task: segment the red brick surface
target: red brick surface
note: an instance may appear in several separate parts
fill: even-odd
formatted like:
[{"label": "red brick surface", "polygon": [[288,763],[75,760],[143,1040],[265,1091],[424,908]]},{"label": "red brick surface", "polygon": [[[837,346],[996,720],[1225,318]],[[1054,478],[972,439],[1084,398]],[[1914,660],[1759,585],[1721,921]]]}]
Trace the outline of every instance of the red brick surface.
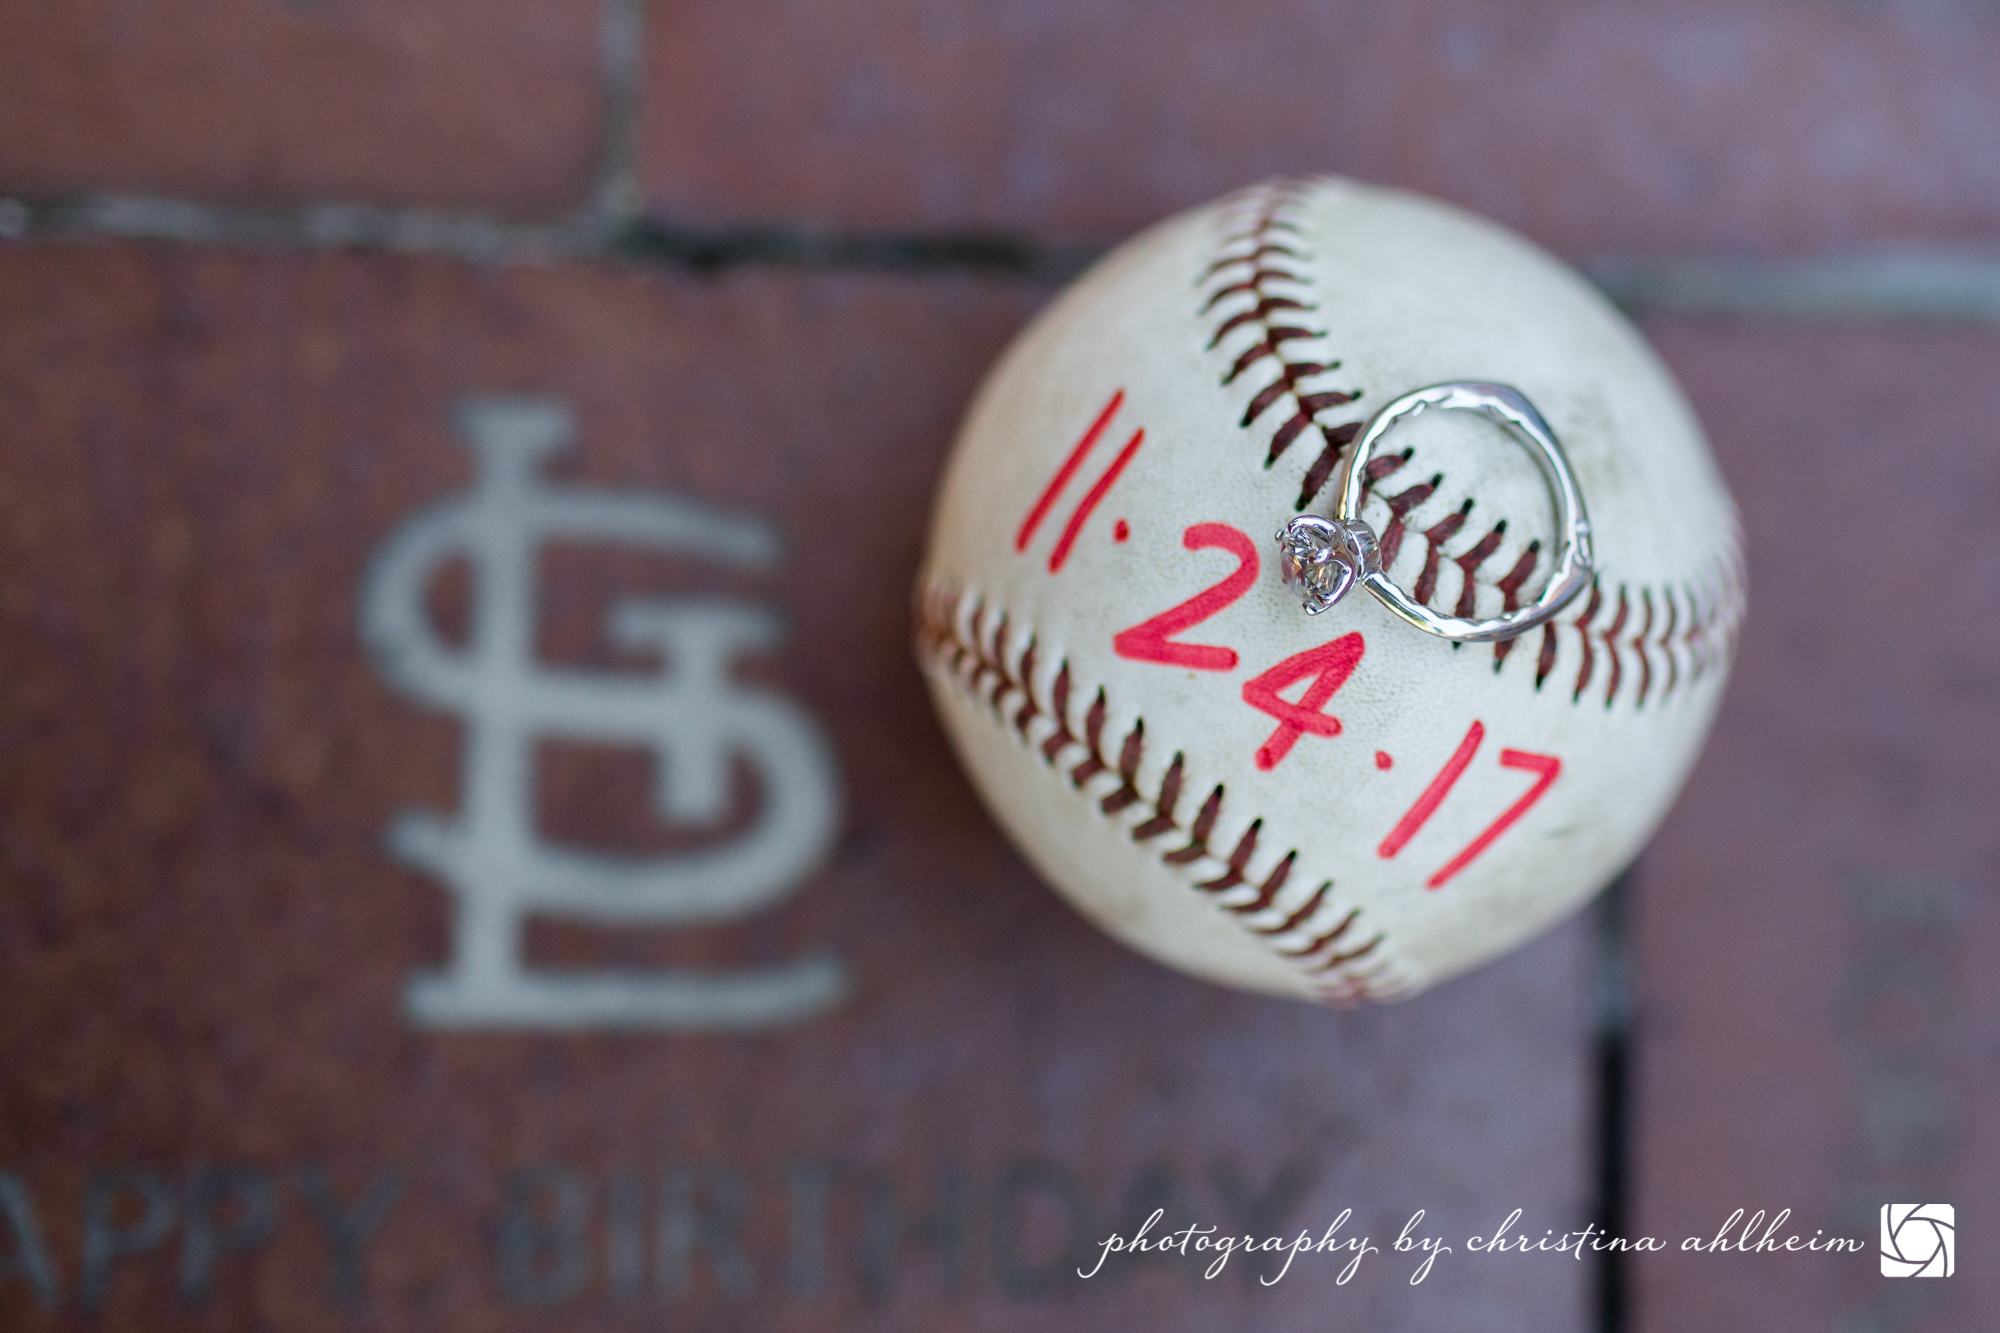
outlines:
[{"label": "red brick surface", "polygon": [[[248,259],[189,250],[25,245],[0,251],[0,390],[10,421],[0,445],[0,969],[9,999],[0,1015],[0,1327],[500,1330],[539,1328],[1250,1329],[1581,1330],[1591,1270],[1563,1256],[1450,1256],[1417,1288],[1405,1256],[1372,1255],[1351,1284],[1320,1256],[1269,1288],[1168,1263],[1087,1284],[1068,1277],[1064,1246],[1159,1198],[1191,1222],[1318,1232],[1344,1208],[1381,1245],[1416,1208],[1456,1243],[1521,1208],[1530,1234],[1580,1225],[1588,1207],[1585,947],[1577,926],[1407,1006],[1345,1014],[1236,995],[1170,974],[1103,939],[1033,880],[978,809],[938,734],[910,658],[907,592],[939,456],[978,372],[1044,292],[961,280],[743,274],[711,281],[566,268],[493,271],[412,261]],[[729,592],[783,608],[790,637],[744,671],[802,704],[832,738],[847,795],[842,835],[827,867],[779,906],[710,930],[595,931],[558,921],[529,934],[541,962],[740,965],[830,947],[849,967],[853,995],[821,1020],[744,1037],[446,1034],[411,1027],[400,989],[448,949],[446,895],[382,850],[397,810],[458,808],[461,719],[420,708],[386,684],[359,642],[356,597],[370,557],[419,507],[459,493],[471,471],[448,423],[467,396],[549,394],[575,409],[578,444],[546,471],[570,484],[687,496],[777,523],[793,557],[771,576],[731,575],[609,547],[560,547],[544,561],[543,660],[644,675],[649,663],[606,649],[605,610],[618,596]],[[552,746],[538,793],[544,833],[642,852],[660,845],[647,752]],[[346,1207],[390,1170],[405,1186],[353,1272],[359,1304],[343,1309],[313,1199]],[[18,1251],[23,1208],[38,1221],[59,1313],[42,1309]],[[463,573],[441,580],[434,615],[462,624]],[[538,1212],[509,1211],[506,1181],[525,1168]]]},{"label": "red brick surface", "polygon": [[600,119],[598,6],[526,0],[307,0],[69,0],[55,5],[15,4],[0,8],[0,192],[47,198],[85,191],[151,192],[261,205],[309,197],[543,215],[578,207],[598,155]]},{"label": "red brick surface", "polygon": [[1797,0],[1709,0],[1673,5],[1567,0],[1489,6],[1451,0],[1382,4],[1257,0],[1222,6],[1191,0],[1015,0],[979,6],[896,0],[860,7],[814,0],[656,6],[643,148],[650,204],[668,218],[714,224],[764,219],[861,228],[990,227],[1108,238],[1265,175],[1329,170],[1426,191],[1492,215],[1565,252],[1806,251],[1888,241],[1964,243],[1990,237],[1999,225],[2000,15],[1973,3],[1823,5]]},{"label": "red brick surface", "polygon": [[[1520,1207],[1528,1234],[1580,1225],[1592,1195],[1585,933],[1578,925],[1408,1006],[1341,1015],[1233,995],[1166,973],[1104,940],[1037,884],[985,819],[940,740],[909,659],[907,588],[940,455],[980,370],[1048,291],[1004,282],[736,270],[719,277],[31,243],[0,252],[0,1329],[1162,1329],[1583,1330],[1592,1265],[1465,1253],[1462,1239]],[[2000,335],[1658,318],[1649,328],[1685,381],[1741,502],[1753,569],[1743,654],[1710,751],[1634,882],[1638,981],[1628,1232],[1669,1246],[1631,1262],[1630,1331],[1941,1333],[1990,1325],[2000,1292],[1986,1254],[2000,1202],[1996,780]],[[1454,199],[1575,256],[1854,254],[1878,246],[1990,247],[2000,232],[2000,10],[1975,0],[1819,5],[1806,0],[1317,1],[663,2],[647,5],[640,151],[646,207],[665,223],[1105,240],[1260,176],[1330,169]],[[690,497],[778,525],[791,558],[761,576],[571,544],[545,558],[539,647],[547,662],[643,674],[656,664],[607,645],[607,612],[621,597],[727,593],[782,609],[788,638],[741,674],[800,703],[831,739],[846,792],[840,838],[824,869],[775,907],[711,929],[602,929],[545,919],[528,931],[537,966],[738,967],[831,949],[854,989],[828,1017],[751,1036],[444,1034],[411,1024],[402,987],[450,950],[449,897],[383,848],[398,811],[458,809],[464,726],[393,689],[360,642],[359,588],[392,531],[473,480],[451,414],[492,393],[541,394],[575,411],[577,442],[547,470],[562,483]],[[131,191],[253,207],[349,199],[539,219],[582,207],[607,141],[602,5],[513,0],[84,0],[0,8],[0,198]],[[1304,1259],[1273,1289],[1163,1263],[1085,1284],[1065,1278],[1064,1233],[1131,1224],[1156,1199],[1190,1222],[1320,1228],[1344,1207],[1379,1244],[1419,1207],[1459,1248],[1418,1288],[1393,1254],[1339,1286],[1335,1262]],[[652,808],[649,753],[564,742],[538,753],[541,833],[647,856],[677,846]],[[1878,1276],[1876,1210],[1890,1202],[1957,1206],[1960,1272],[1941,1283]],[[1688,1254],[1736,1208],[1863,1241],[1863,1254]],[[388,1212],[350,1264],[326,1237],[372,1182]],[[432,592],[437,621],[462,631],[471,583],[454,567]]]},{"label": "red brick surface", "polygon": [[[1959,1330],[1989,1327],[2000,1302],[1990,1227],[2000,1211],[2000,1071],[1992,1061],[2000,995],[1990,960],[2000,940],[1993,884],[2000,867],[1999,805],[2000,667],[1990,613],[2000,595],[2000,455],[1992,447],[2000,337],[1968,333],[1728,327],[1656,320],[1651,329],[1701,409],[1744,512],[1751,569],[1751,609],[1735,679],[1714,738],[1679,807],[1649,853],[1640,886],[1636,1230],[1662,1236],[1712,1235],[1733,1208],[1795,1211],[1787,1230],[1844,1232],[1867,1242],[1862,1256],[1650,1255],[1639,1271],[1636,1329],[1651,1333],[1697,1328]],[[1960,1223],[1957,1275],[1942,1281],[1881,1278],[1874,1254],[1883,1203],[1952,1203]]]}]

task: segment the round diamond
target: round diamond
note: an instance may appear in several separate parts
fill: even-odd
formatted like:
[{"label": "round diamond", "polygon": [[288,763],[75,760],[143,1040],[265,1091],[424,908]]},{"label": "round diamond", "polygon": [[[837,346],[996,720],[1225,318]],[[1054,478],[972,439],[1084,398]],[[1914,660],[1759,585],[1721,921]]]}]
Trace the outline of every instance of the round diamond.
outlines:
[{"label": "round diamond", "polygon": [[1280,574],[1285,584],[1301,591],[1303,609],[1309,614],[1319,614],[1337,603],[1352,587],[1362,571],[1363,560],[1357,539],[1347,524],[1302,515],[1277,533]]}]

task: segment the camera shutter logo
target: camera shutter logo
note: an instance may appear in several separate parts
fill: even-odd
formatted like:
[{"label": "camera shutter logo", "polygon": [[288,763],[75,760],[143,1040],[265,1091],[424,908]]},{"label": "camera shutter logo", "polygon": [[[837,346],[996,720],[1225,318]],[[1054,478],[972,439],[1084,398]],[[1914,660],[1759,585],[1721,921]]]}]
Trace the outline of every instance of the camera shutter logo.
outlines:
[{"label": "camera shutter logo", "polygon": [[[415,514],[380,548],[361,593],[362,635],[385,678],[404,694],[465,720],[459,813],[403,812],[386,832],[391,855],[442,880],[454,896],[453,955],[444,970],[414,975],[406,987],[407,1014],[419,1025],[443,1027],[745,1029],[795,1022],[834,1005],[846,990],[844,967],[828,952],[738,971],[531,969],[521,960],[522,926],[530,914],[608,925],[704,926],[744,917],[789,896],[819,864],[836,835],[841,805],[833,756],[814,719],[789,698],[732,679],[735,657],[776,645],[782,625],[772,608],[734,598],[628,599],[613,605],[607,630],[617,646],[659,652],[657,675],[545,666],[534,658],[537,555],[551,539],[640,546],[751,570],[775,568],[780,546],[769,525],[675,497],[552,485],[538,474],[543,461],[569,444],[574,425],[564,408],[548,402],[495,399],[464,404],[457,421],[478,469],[471,489]],[[545,841],[535,821],[536,744],[549,739],[644,747],[656,755],[655,810],[671,826],[712,826],[730,814],[733,763],[748,765],[762,790],[761,811],[737,839],[720,846],[642,860]],[[426,590],[440,568],[464,558],[474,576],[469,641],[462,649],[441,641],[426,609]]]},{"label": "camera shutter logo", "polygon": [[1903,1277],[1949,1277],[1955,1269],[1955,1210],[1953,1206],[1940,1204],[1887,1204],[1881,1208],[1881,1271],[1884,1276]]}]

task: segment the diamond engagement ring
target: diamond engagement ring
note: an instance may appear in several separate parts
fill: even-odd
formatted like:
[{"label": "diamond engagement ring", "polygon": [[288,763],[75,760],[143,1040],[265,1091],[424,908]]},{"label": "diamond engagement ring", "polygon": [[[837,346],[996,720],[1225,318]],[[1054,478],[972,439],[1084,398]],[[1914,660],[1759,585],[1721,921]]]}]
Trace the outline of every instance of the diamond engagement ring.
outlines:
[{"label": "diamond engagement ring", "polygon": [[[1343,464],[1333,517],[1299,516],[1276,533],[1283,581],[1301,591],[1304,611],[1315,616],[1336,604],[1358,584],[1410,625],[1455,642],[1490,642],[1511,639],[1551,619],[1591,581],[1593,565],[1590,523],[1570,464],[1544,417],[1515,387],[1495,383],[1448,382],[1413,391],[1384,406],[1369,420]],[[1533,455],[1556,502],[1560,537],[1550,582],[1533,603],[1486,621],[1442,616],[1408,596],[1383,572],[1376,533],[1360,517],[1368,460],[1383,437],[1402,421],[1430,408],[1476,412],[1501,426]]]}]

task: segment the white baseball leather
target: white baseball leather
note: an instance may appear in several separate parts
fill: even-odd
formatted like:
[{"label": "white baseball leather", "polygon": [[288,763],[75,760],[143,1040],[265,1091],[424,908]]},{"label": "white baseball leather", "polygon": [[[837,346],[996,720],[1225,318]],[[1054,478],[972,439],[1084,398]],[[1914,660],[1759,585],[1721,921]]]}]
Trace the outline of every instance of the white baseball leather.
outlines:
[{"label": "white baseball leather", "polygon": [[[941,485],[918,591],[918,650],[948,734],[991,811],[1045,878],[1107,932],[1163,962],[1233,986],[1331,1001],[1407,995],[1510,949],[1587,899],[1637,854],[1681,784],[1715,711],[1743,602],[1737,517],[1687,404],[1636,331],[1585,281],[1509,232],[1436,202],[1340,179],[1264,185],[1165,222],[1117,249],[1049,307],[995,366],[969,414]],[[1331,514],[1337,462],[1372,408],[1410,390],[1452,379],[1502,382],[1523,391],[1553,427],[1572,464],[1595,531],[1596,581],[1549,625],[1503,645],[1455,646],[1396,619],[1364,592],[1313,618],[1279,579],[1273,533],[1297,513]],[[1528,457],[1494,426],[1460,414],[1384,437],[1362,517],[1382,536],[1390,576],[1439,612],[1487,617],[1532,600],[1546,581],[1554,530],[1547,490]],[[1274,688],[1292,706],[1325,677],[1337,730],[1251,702],[1244,689],[1289,659],[1306,664]],[[1195,599],[1177,626],[1158,617]]]}]

